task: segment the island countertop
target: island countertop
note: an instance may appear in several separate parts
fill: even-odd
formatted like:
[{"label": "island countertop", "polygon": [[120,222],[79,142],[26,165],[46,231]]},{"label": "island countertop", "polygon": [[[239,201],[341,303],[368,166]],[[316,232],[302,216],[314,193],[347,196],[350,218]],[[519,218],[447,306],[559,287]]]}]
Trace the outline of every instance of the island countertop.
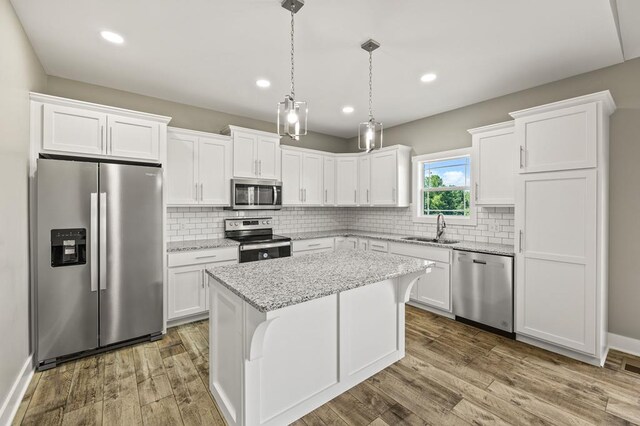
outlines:
[{"label": "island countertop", "polygon": [[244,263],[207,269],[206,273],[261,312],[267,312],[374,283],[429,269],[434,263],[429,261],[369,251],[340,251]]}]

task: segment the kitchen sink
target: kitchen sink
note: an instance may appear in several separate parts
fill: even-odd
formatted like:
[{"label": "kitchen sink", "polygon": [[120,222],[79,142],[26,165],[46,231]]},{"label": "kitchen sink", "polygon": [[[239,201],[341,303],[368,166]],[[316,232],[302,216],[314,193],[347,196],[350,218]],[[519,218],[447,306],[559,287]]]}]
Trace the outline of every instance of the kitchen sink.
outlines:
[{"label": "kitchen sink", "polygon": [[410,241],[425,242],[443,244],[455,244],[460,242],[459,240],[455,240],[439,239],[434,238],[414,237],[405,237],[404,240]]}]

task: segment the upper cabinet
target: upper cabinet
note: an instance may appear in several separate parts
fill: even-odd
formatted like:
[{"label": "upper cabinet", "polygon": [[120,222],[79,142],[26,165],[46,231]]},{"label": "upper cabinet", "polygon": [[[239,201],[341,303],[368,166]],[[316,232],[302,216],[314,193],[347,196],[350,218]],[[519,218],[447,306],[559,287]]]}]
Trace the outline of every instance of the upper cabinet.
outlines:
[{"label": "upper cabinet", "polygon": [[276,134],[232,126],[230,126],[222,132],[231,136],[233,144],[233,176],[239,178],[281,179],[281,168],[280,137]]},{"label": "upper cabinet", "polygon": [[359,158],[356,156],[340,156],[336,158],[336,204],[339,206],[356,206],[358,203],[358,168]]},{"label": "upper cabinet", "polygon": [[287,147],[282,147],[282,171],[283,193],[283,205],[287,206],[304,205],[312,205],[319,206],[323,204],[323,157],[315,151],[309,151],[296,149]]},{"label": "upper cabinet", "polygon": [[324,195],[323,204],[329,206],[336,204],[336,199],[335,195],[336,187],[335,181],[336,175],[336,161],[335,157],[326,155],[323,158],[323,187]]},{"label": "upper cabinet", "polygon": [[514,132],[514,123],[511,121],[474,129],[467,131],[472,135],[473,157],[473,179],[475,183],[475,204],[483,206],[514,206],[514,185],[516,169],[513,159],[516,151],[516,144]]},{"label": "upper cabinet", "polygon": [[229,137],[201,132],[174,128],[170,128],[168,133],[167,154],[167,189],[168,205],[195,205],[226,206],[230,205],[230,181],[232,173],[232,145]]},{"label": "upper cabinet", "polygon": [[411,198],[411,157],[410,159],[411,147],[400,145],[395,145],[376,151],[370,155],[371,160],[370,169],[370,205],[375,206],[409,207]]},{"label": "upper cabinet", "polygon": [[360,156],[358,159],[358,204],[362,206],[366,206],[371,204],[371,196],[370,192],[371,188],[371,156],[367,155],[365,156]]},{"label": "upper cabinet", "polygon": [[160,163],[164,160],[163,151],[166,138],[166,126],[171,118],[56,97],[32,93],[32,129],[33,147],[36,152],[65,155],[116,159]]},{"label": "upper cabinet", "polygon": [[518,147],[516,156],[519,173],[527,173],[592,168],[598,166],[598,140],[603,138],[602,132],[608,132],[602,117],[611,113],[616,106],[609,92],[600,93],[581,97],[516,112],[510,114],[515,120],[515,130]]}]

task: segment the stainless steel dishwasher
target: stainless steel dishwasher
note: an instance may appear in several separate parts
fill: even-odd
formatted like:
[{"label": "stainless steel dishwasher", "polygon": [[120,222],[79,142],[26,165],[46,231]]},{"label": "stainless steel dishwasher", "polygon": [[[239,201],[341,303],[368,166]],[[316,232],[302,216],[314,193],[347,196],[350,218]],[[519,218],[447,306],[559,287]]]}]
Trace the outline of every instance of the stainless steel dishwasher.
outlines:
[{"label": "stainless steel dishwasher", "polygon": [[513,257],[453,250],[452,284],[453,302],[453,312],[457,320],[466,320],[511,334],[513,333],[514,312],[513,307]]}]

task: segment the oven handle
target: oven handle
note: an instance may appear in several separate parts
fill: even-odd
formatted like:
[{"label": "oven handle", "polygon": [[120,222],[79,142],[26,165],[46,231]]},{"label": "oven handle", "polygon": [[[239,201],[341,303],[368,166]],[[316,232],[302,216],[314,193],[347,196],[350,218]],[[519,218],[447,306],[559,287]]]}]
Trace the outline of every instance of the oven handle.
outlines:
[{"label": "oven handle", "polygon": [[273,187],[274,195],[274,200],[273,204],[274,206],[277,205],[277,199],[278,195],[277,186],[274,185]]},{"label": "oven handle", "polygon": [[266,244],[259,244],[241,245],[240,247],[240,251],[255,250],[272,248],[290,246],[291,244],[290,240],[285,242],[274,243]]}]

